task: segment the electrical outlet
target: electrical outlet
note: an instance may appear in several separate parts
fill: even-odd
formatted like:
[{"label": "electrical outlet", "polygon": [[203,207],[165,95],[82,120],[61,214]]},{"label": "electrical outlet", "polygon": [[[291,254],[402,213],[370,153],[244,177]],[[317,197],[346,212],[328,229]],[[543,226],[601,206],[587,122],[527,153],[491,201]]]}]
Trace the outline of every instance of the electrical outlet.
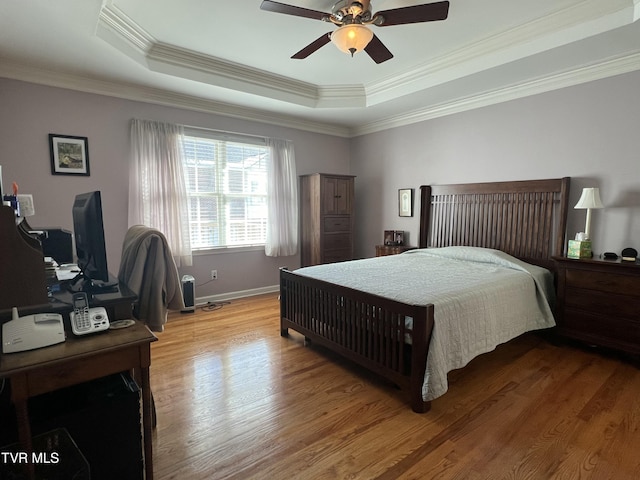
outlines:
[{"label": "electrical outlet", "polygon": [[211,270],[211,280],[214,280],[218,279],[218,274],[217,270]]}]

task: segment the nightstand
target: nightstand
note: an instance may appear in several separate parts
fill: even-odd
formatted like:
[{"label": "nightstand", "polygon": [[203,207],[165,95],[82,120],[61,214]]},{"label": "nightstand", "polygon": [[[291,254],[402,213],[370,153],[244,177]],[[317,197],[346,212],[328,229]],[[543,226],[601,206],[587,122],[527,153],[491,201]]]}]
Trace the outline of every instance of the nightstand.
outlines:
[{"label": "nightstand", "polygon": [[391,255],[399,254],[409,250],[418,248],[414,246],[398,245],[376,245],[376,257]]},{"label": "nightstand", "polygon": [[640,354],[640,265],[636,262],[629,262],[588,259],[571,259],[563,257],[553,257],[558,267],[558,295],[556,307],[557,333],[588,343],[610,348],[634,354]]}]

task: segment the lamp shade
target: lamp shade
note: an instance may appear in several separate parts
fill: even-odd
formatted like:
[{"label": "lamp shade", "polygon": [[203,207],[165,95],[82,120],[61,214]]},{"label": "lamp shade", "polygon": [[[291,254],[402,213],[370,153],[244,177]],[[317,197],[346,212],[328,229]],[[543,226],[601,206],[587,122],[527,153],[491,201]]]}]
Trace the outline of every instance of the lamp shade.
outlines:
[{"label": "lamp shade", "polygon": [[360,24],[347,24],[341,26],[331,34],[331,40],[336,46],[340,50],[346,53],[351,53],[352,57],[354,53],[355,53],[363,50],[373,38],[373,32],[365,26]]},{"label": "lamp shade", "polygon": [[577,209],[593,209],[605,208],[600,198],[599,188],[583,188],[581,196],[578,202],[574,208]]}]

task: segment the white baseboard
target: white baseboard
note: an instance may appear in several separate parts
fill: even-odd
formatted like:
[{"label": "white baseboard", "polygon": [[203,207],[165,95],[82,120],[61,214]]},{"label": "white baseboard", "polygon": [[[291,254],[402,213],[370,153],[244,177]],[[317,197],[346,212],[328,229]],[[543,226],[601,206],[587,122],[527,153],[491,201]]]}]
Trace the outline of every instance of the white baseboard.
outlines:
[{"label": "white baseboard", "polygon": [[203,297],[196,297],[196,306],[201,306],[209,303],[213,303],[258,295],[277,292],[279,291],[279,285],[271,285],[273,286],[261,287],[259,288],[220,294]]}]

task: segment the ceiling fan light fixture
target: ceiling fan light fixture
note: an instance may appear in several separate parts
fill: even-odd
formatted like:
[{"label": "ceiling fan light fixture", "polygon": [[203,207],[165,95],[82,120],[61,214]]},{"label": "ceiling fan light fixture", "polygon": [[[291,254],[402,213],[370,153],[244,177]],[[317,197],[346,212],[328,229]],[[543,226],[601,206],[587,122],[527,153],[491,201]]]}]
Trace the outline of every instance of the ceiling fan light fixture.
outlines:
[{"label": "ceiling fan light fixture", "polygon": [[353,54],[363,50],[373,38],[373,32],[365,26],[360,24],[347,24],[341,26],[332,33],[331,34],[331,40],[338,49],[353,56]]}]

